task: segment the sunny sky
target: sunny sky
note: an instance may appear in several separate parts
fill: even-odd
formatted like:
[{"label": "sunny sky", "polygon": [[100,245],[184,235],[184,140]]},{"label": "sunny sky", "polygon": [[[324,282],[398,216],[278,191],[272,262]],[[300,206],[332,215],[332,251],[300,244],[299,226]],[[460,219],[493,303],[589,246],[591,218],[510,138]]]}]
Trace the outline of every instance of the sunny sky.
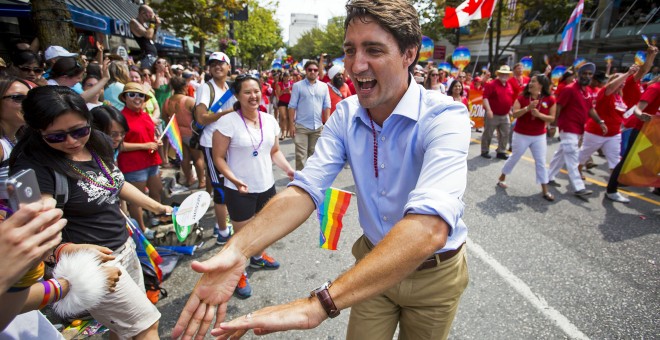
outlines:
[{"label": "sunny sky", "polygon": [[[332,17],[345,15],[345,5],[346,1],[340,0],[279,0],[279,5],[276,11],[276,16],[283,30],[282,36],[285,41],[288,41],[288,31],[290,23],[290,18],[292,13],[317,14],[319,17],[319,26],[326,26],[328,19],[332,18]],[[261,0],[262,4],[266,2],[265,0]]]}]

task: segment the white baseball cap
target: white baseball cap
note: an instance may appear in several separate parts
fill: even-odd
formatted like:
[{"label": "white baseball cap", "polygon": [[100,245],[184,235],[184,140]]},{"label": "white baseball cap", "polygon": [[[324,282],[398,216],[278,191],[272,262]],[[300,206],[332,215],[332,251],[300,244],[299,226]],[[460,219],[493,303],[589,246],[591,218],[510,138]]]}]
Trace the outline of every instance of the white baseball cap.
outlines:
[{"label": "white baseball cap", "polygon": [[64,57],[71,57],[78,56],[78,54],[76,53],[72,53],[68,51],[64,48],[60,46],[54,45],[52,45],[45,50],[45,58],[47,61],[53,59],[53,58]]},{"label": "white baseball cap", "polygon": [[225,62],[229,65],[231,65],[229,57],[224,53],[222,52],[213,52],[210,56],[208,61],[216,60],[218,61]]}]

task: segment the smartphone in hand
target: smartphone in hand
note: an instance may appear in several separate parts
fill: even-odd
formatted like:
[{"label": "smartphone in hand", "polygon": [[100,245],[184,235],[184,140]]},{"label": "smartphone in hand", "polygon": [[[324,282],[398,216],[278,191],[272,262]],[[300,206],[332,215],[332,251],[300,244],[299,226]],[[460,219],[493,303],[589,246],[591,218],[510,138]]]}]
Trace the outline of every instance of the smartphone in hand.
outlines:
[{"label": "smartphone in hand", "polygon": [[35,172],[32,168],[20,171],[7,179],[5,183],[6,189],[8,196],[10,207],[13,211],[17,211],[21,203],[26,204],[36,202],[41,199],[41,194]]}]

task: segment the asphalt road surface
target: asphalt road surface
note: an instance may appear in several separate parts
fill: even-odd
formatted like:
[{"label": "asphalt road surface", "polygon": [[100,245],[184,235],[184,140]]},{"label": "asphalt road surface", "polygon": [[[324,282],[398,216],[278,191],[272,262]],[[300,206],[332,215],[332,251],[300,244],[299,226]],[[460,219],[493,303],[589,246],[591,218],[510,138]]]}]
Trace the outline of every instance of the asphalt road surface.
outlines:
[{"label": "asphalt road surface", "polygon": [[[495,184],[505,161],[480,157],[479,133],[473,133],[473,141],[470,147],[468,184],[464,199],[466,206],[464,219],[469,228],[468,251],[470,282],[462,298],[450,339],[651,339],[660,337],[660,273],[659,269],[660,197],[653,195],[648,188],[626,188],[621,191],[631,196],[631,204],[614,203],[603,197],[608,174],[604,158],[593,156],[597,166],[587,177],[586,186],[595,193],[586,200],[575,197],[569,189],[565,172],[556,179],[563,187],[551,189],[558,200],[551,203],[542,199],[539,186],[535,184],[534,165],[529,151],[507,178],[508,189],[501,189]],[[353,200],[344,219],[344,227],[337,252],[318,248],[319,232],[318,220],[314,214],[301,227],[269,248],[267,252],[281,262],[281,269],[274,271],[248,271],[254,295],[247,300],[231,299],[228,310],[229,320],[265,306],[282,303],[303,297],[326,280],[335,278],[355,263],[350,251],[352,243],[361,235],[357,217],[357,205]],[[190,269],[190,261],[207,259],[220,249],[210,237],[213,221],[210,211],[201,223],[205,230],[206,242],[194,255],[183,257],[171,276],[163,285],[170,294],[156,304],[162,313],[159,330],[162,338],[169,338],[173,327],[199,275]],[[350,310],[344,310],[339,317],[326,321],[314,330],[270,334],[263,339],[343,339]],[[354,191],[350,170],[344,170],[335,181],[334,187]],[[288,160],[293,163],[293,140],[285,140],[281,146]],[[280,169],[275,169],[278,192],[288,183]],[[548,163],[558,144],[557,138],[549,142]],[[258,338],[250,332],[244,338]]]}]

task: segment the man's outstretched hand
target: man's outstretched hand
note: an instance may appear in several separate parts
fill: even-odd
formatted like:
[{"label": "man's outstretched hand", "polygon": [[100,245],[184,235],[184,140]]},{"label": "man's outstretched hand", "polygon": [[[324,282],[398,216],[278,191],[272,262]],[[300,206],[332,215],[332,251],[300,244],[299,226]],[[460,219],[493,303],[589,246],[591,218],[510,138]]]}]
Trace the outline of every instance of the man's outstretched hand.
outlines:
[{"label": "man's outstretched hand", "polygon": [[296,300],[287,304],[268,307],[262,309],[244,316],[239,317],[229,322],[217,323],[211,334],[219,339],[237,339],[243,336],[249,329],[253,329],[256,335],[263,335],[281,331],[296,329],[308,329],[315,328],[328,317],[317,298],[315,297]]},{"label": "man's outstretched hand", "polygon": [[243,254],[226,246],[221,252],[205,262],[194,261],[191,266],[194,271],[203,274],[195,286],[172,332],[172,338],[178,338],[183,335],[182,339],[203,339],[215,316],[216,320],[214,327],[218,327],[225,317],[227,305],[244,270],[247,259]]}]

